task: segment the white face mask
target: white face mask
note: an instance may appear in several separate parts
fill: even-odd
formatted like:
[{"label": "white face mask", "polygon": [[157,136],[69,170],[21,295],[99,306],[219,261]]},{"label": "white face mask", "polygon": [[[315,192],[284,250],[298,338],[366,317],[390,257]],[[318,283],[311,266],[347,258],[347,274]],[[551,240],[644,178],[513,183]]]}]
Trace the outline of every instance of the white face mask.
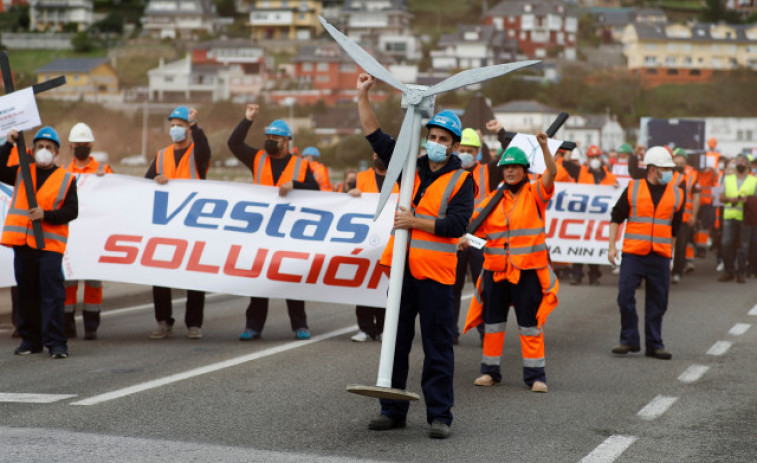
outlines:
[{"label": "white face mask", "polygon": [[594,170],[598,170],[601,166],[602,165],[601,160],[597,158],[594,158],[590,160],[589,163],[590,168]]},{"label": "white face mask", "polygon": [[52,164],[53,159],[54,155],[52,152],[45,148],[41,148],[35,152],[35,161],[38,165],[42,167],[46,167]]},{"label": "white face mask", "polygon": [[461,162],[461,164],[463,168],[467,168],[473,165],[475,161],[475,160],[472,154],[468,153],[460,153],[460,151],[457,155]]}]

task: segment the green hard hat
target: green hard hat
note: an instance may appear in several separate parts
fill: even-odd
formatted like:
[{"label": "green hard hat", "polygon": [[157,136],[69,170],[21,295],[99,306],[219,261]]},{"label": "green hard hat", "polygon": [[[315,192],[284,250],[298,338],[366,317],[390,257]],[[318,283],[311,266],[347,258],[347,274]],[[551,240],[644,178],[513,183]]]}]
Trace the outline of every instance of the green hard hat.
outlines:
[{"label": "green hard hat", "polygon": [[621,144],[617,151],[618,153],[623,154],[633,154],[633,149],[628,143],[625,143]]},{"label": "green hard hat", "polygon": [[680,147],[677,147],[673,152],[673,156],[682,156],[685,158],[687,157],[687,153],[686,150]]},{"label": "green hard hat", "polygon": [[527,169],[530,165],[527,157],[523,150],[517,147],[509,147],[504,153],[500,159],[498,166],[504,166],[517,164],[518,165],[523,165]]}]

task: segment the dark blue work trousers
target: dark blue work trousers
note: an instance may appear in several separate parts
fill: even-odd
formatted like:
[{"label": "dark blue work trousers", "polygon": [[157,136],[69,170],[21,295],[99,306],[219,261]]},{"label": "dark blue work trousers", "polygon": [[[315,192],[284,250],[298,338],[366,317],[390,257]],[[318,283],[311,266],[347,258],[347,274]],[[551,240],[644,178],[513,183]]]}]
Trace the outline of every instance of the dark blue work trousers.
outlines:
[{"label": "dark blue work trousers", "polygon": [[37,350],[44,346],[49,349],[60,348],[67,352],[67,339],[63,332],[65,293],[63,283],[64,279],[61,266],[63,255],[56,252],[39,250],[26,246],[14,246],[14,270],[19,293],[18,330],[22,338],[22,346]]},{"label": "dark blue work trousers", "polygon": [[[453,419],[451,411],[454,402],[453,389],[454,362],[453,343],[454,312],[453,307],[453,287],[428,279],[419,280],[413,277],[406,265],[404,276],[392,377],[392,388],[406,389],[409,366],[409,357],[415,332],[415,318],[419,315],[424,358],[421,381],[421,386],[426,404],[428,424],[437,419],[449,425]],[[410,402],[380,399],[381,413],[394,418],[403,417],[407,414]]]},{"label": "dark blue work trousers", "polygon": [[640,346],[640,340],[635,293],[642,279],[646,279],[645,296],[645,345],[647,350],[664,349],[661,335],[662,319],[667,309],[670,284],[670,259],[654,252],[644,256],[627,253],[623,253],[620,269],[618,301],[621,318],[621,326],[620,343],[633,346]]}]

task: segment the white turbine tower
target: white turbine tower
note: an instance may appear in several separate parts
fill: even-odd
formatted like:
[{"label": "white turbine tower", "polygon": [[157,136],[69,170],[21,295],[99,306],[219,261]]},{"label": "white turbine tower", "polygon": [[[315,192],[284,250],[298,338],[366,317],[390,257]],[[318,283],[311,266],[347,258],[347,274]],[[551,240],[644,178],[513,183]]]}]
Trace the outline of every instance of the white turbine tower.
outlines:
[{"label": "white turbine tower", "polygon": [[[413,189],[413,181],[420,142],[421,120],[424,116],[429,118],[433,116],[435,95],[448,91],[489,80],[540,62],[536,60],[496,65],[462,71],[431,87],[404,84],[361,47],[320,17],[320,21],[326,30],[355,62],[366,72],[402,92],[402,106],[407,108],[387,172],[374,219],[378,218],[390,195],[393,186],[404,171],[406,181],[401,182],[399,206],[410,209]],[[365,396],[398,400],[419,400],[418,394],[392,388],[391,384],[401,292],[407,252],[408,230],[396,229],[394,236],[393,258],[390,274],[389,288],[377,384],[373,386],[353,385],[347,387],[348,391]]]}]

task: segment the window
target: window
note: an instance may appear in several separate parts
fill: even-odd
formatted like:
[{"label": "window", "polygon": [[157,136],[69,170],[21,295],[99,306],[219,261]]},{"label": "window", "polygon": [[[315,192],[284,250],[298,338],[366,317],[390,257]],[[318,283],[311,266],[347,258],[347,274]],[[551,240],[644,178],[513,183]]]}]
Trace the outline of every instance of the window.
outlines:
[{"label": "window", "polygon": [[79,74],[74,74],[72,79],[74,82],[78,82],[80,77]]},{"label": "window", "polygon": [[668,74],[666,75],[678,75],[678,70],[676,69],[668,69],[666,73]]},{"label": "window", "polygon": [[687,57],[684,58],[684,65],[686,66],[690,66],[694,63],[693,62],[692,58],[687,56]]},{"label": "window", "polygon": [[346,64],[340,64],[339,69],[340,72],[345,73],[355,73],[356,71],[356,67],[354,64],[348,63],[344,63]]},{"label": "window", "polygon": [[312,72],[313,68],[312,63],[302,63],[302,71],[305,72]]},{"label": "window", "polygon": [[712,58],[712,67],[715,68],[721,68],[723,67],[723,63],[721,59],[719,58]]},{"label": "window", "polygon": [[675,66],[677,63],[677,58],[674,56],[670,56],[666,57],[666,65],[669,66]]},{"label": "window", "polygon": [[753,132],[750,130],[746,130],[745,133],[746,136],[745,137],[747,141],[751,141],[752,139]]},{"label": "window", "polygon": [[701,71],[697,69],[693,69],[689,71],[689,75],[692,76],[699,76],[701,75]]},{"label": "window", "polygon": [[736,136],[737,140],[738,141],[742,141],[744,138],[744,132],[741,130],[737,130]]},{"label": "window", "polygon": [[164,76],[163,80],[164,80],[165,83],[172,83],[174,80],[173,76]]},{"label": "window", "polygon": [[328,71],[329,67],[329,63],[325,62],[318,62],[317,65],[316,70],[320,72],[324,72]]},{"label": "window", "polygon": [[653,43],[647,43],[644,45],[644,49],[646,50],[653,51],[657,49],[657,45]]},{"label": "window", "polygon": [[711,50],[713,53],[717,53],[721,52],[721,48],[723,48],[718,44],[714,44],[712,45],[711,46]]},{"label": "window", "polygon": [[649,68],[645,70],[646,74],[653,75],[657,74],[657,69],[651,68]]},{"label": "window", "polygon": [[316,81],[319,82],[326,83],[330,81],[330,77],[327,75],[318,75]]},{"label": "window", "polygon": [[644,59],[644,64],[648,66],[655,65],[657,64],[657,61],[655,56],[645,56]]}]

